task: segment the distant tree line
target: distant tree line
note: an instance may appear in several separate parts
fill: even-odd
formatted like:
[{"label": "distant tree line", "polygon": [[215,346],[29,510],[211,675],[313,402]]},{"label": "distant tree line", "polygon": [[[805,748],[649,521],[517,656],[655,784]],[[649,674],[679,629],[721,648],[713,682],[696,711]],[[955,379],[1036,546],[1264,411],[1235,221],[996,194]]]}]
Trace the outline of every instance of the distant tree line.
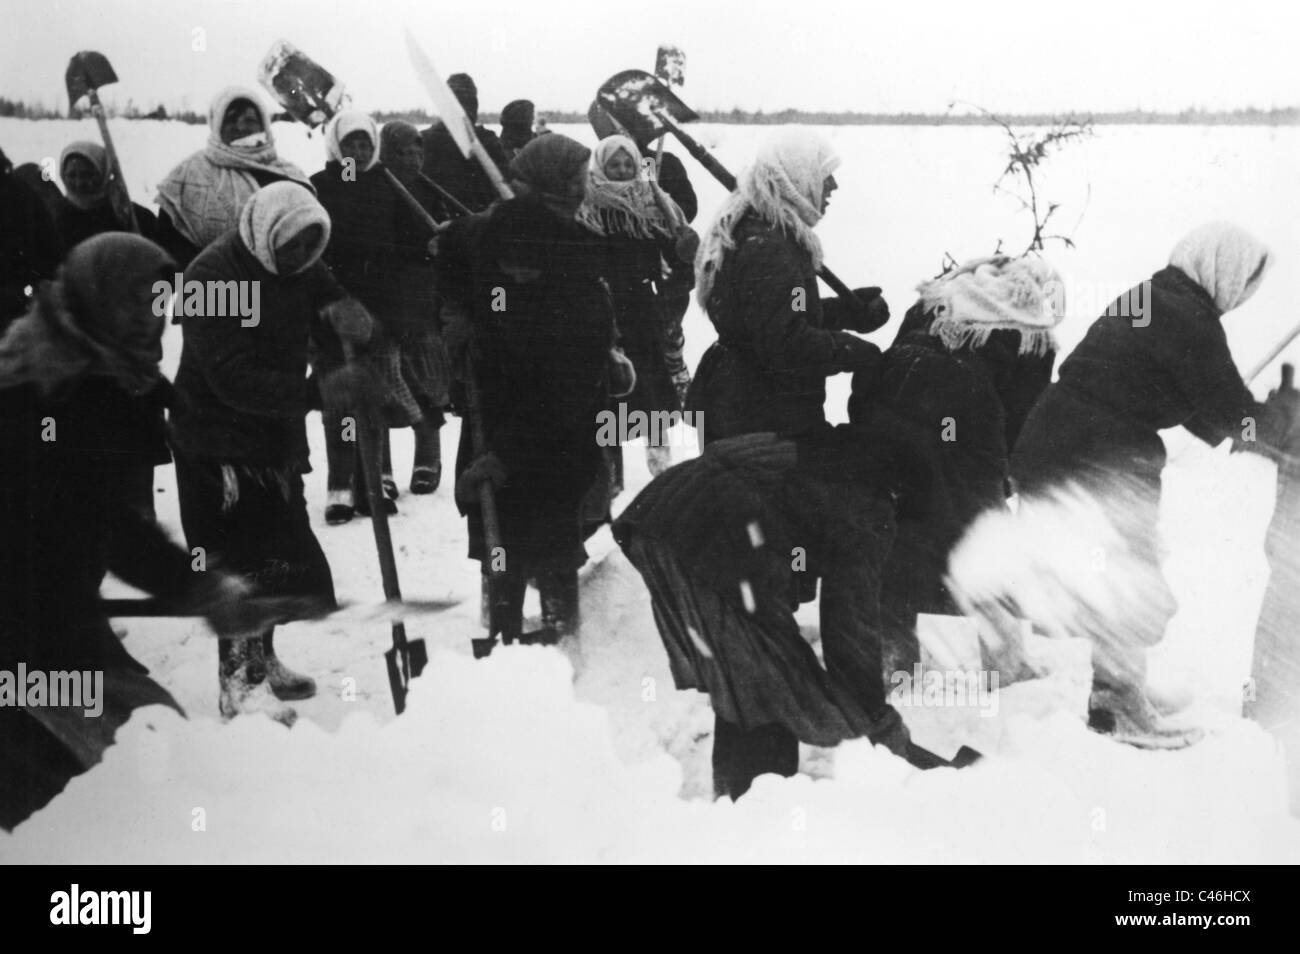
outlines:
[{"label": "distant tree line", "polygon": [[[1052,126],[1065,120],[1094,125],[1227,125],[1276,126],[1300,124],[1300,107],[1267,109],[1250,108],[1222,111],[1189,108],[1176,113],[1135,110],[1111,112],[1059,114],[1002,114],[1000,119],[1017,126]],[[707,123],[758,125],[774,124],[843,125],[997,125],[989,116],[978,112],[960,113],[887,113],[844,111],[815,111],[788,109],[772,112],[735,109],[727,110],[699,110],[700,120]],[[170,112],[161,104],[146,112],[130,100],[124,107],[106,104],[108,116],[135,119],[169,119],[194,124],[205,124],[208,116],[189,110]],[[0,96],[0,116],[33,119],[80,118],[85,110],[63,110],[40,103],[32,104]],[[426,110],[378,111],[372,115],[380,122],[398,119],[427,126],[433,118]],[[552,124],[586,123],[586,112],[538,109],[537,115]],[[490,124],[499,123],[499,113],[481,111],[478,121]],[[282,113],[275,118],[288,119]]]}]

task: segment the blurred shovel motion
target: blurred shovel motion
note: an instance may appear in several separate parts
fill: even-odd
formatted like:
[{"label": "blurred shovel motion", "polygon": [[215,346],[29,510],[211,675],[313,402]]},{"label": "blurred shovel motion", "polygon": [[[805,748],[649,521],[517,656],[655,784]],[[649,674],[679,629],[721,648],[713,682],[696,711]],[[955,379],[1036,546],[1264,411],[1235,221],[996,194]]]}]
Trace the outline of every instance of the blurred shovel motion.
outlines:
[{"label": "blurred shovel motion", "polygon": [[91,112],[98,124],[107,155],[110,200],[120,222],[126,224],[131,232],[139,233],[139,228],[107,123],[105,111],[98,95],[99,88],[118,82],[118,78],[107,58],[101,53],[94,51],[81,51],[72,56],[65,73],[65,81],[70,107],[74,109],[83,98],[88,98]]}]

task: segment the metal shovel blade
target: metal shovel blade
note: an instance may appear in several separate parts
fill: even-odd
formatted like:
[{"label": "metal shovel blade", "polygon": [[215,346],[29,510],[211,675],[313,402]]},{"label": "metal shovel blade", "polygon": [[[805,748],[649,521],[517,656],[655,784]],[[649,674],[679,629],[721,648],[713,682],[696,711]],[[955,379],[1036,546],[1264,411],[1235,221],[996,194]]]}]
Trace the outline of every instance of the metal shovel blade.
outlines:
[{"label": "metal shovel blade", "polygon": [[106,57],[101,53],[94,51],[82,51],[75,54],[70,60],[65,75],[65,81],[68,94],[70,107],[74,107],[78,101],[93,91],[118,81],[118,78]]},{"label": "metal shovel blade", "polygon": [[396,714],[400,715],[404,710],[411,680],[421,675],[428,662],[428,651],[423,639],[407,642],[403,624],[397,623],[393,625],[395,645],[384,653],[385,660]]},{"label": "metal shovel blade", "polygon": [[659,112],[665,113],[678,124],[699,120],[698,115],[681,101],[667,86],[652,74],[642,70],[625,70],[613,76],[601,86],[597,94],[597,102],[613,119],[627,130],[643,151],[651,142],[669,132],[669,128],[660,117]]}]

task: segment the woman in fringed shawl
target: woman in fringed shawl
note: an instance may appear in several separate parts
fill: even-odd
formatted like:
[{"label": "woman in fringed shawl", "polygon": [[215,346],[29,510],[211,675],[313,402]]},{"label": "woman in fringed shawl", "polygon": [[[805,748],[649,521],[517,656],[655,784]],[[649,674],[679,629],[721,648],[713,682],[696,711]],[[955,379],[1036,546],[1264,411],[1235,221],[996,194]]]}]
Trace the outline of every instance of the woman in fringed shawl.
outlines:
[{"label": "woman in fringed shawl", "polygon": [[[324,140],[329,159],[324,169],[310,179],[332,223],[331,236],[323,258],[338,281],[367,308],[377,323],[361,358],[380,381],[385,394],[384,423],[390,427],[418,426],[424,415],[404,376],[399,345],[405,309],[400,281],[400,250],[396,233],[401,202],[379,163],[379,136],[375,122],[364,112],[350,110],[338,113],[325,129]],[[327,400],[322,412],[328,460],[326,521],[333,524],[349,521],[354,512],[369,515],[369,502],[355,441],[348,440],[346,418],[355,417],[357,408],[332,406]],[[322,378],[345,364],[342,345],[324,329],[314,340],[312,363],[315,374]],[[384,505],[389,514],[395,514],[398,489],[392,477],[387,428],[382,434]]]},{"label": "woman in fringed shawl", "polygon": [[[330,218],[308,190],[284,181],[258,190],[245,206],[238,227],[213,243],[186,269],[185,282],[234,282],[259,289],[260,314],[251,326],[239,318],[187,313],[182,322],[184,341],[176,383],[177,398],[171,421],[182,522],[189,547],[202,547],[208,560],[246,577],[262,594],[314,598],[327,608],[334,605],[333,577],[307,516],[302,475],[309,470],[305,420],[309,398],[306,380],[309,338],[323,333],[327,318],[330,334],[360,344],[368,337],[371,321],[363,306],[349,297],[320,258],[330,238]],[[276,657],[269,627],[261,638],[242,642],[221,641],[219,649],[220,712],[227,719],[241,712],[263,711],[287,725],[295,718],[294,710],[276,701],[313,696],[315,681],[288,670]],[[329,403],[334,375],[320,381],[321,393]],[[347,395],[333,403],[349,403]]]},{"label": "woman in fringed shawl", "polygon": [[825,378],[836,373],[878,368],[881,354],[876,346],[840,329],[868,333],[888,321],[888,309],[877,288],[854,291],[867,305],[858,309],[837,298],[819,298],[816,271],[822,262],[822,244],[814,232],[837,185],[832,174],[840,162],[827,140],[813,131],[792,127],[769,136],[702,238],[696,261],[696,296],[719,334],[701,360],[687,397],[692,411],[703,414],[704,440],[763,431],[794,435],[825,427]]},{"label": "woman in fringed shawl", "polygon": [[[632,393],[622,400],[628,415],[639,412],[652,421],[681,410],[667,358],[669,330],[656,298],[672,266],[691,260],[697,239],[677,204],[655,182],[646,180],[642,171],[642,157],[634,142],[626,136],[614,135],[601,140],[592,154],[587,198],[577,216],[578,222],[602,238],[605,277],[613,294],[620,345],[635,369],[636,383]],[[671,466],[671,451],[662,445],[663,433],[653,433],[647,439],[647,459],[653,476]]]},{"label": "woman in fringed shawl", "polygon": [[1260,404],[1247,387],[1232,358],[1221,317],[1251,299],[1272,259],[1268,249],[1247,231],[1227,223],[1209,223],[1191,231],[1175,245],[1167,266],[1114,302],[1061,365],[1058,380],[1047,388],[1028,416],[1013,452],[1013,472],[1024,498],[1036,497],[1068,483],[1095,497],[1136,558],[1150,567],[1153,584],[1143,598],[1150,611],[1119,632],[1081,634],[1095,638],[1092,727],[1138,738],[1190,739],[1185,732],[1162,718],[1159,710],[1177,708],[1178,699],[1154,697],[1146,681],[1146,649],[1160,640],[1178,606],[1160,571],[1158,519],[1166,451],[1159,431],[1180,425],[1211,446],[1233,437],[1235,448],[1273,455],[1290,416],[1274,402]]},{"label": "woman in fringed shawl", "polygon": [[0,671],[13,672],[21,662],[31,671],[103,671],[102,712],[89,715],[81,708],[0,706],[0,828],[10,829],[57,794],[68,780],[95,764],[135,708],[158,704],[180,710],[172,696],[125,649],[101,609],[99,590],[107,570],[148,593],[207,614],[214,629],[229,634],[248,587],[220,571],[192,573],[190,556],[133,507],[128,493],[133,460],[167,455],[160,418],[148,399],[163,380],[158,369],[164,320],[154,283],[170,282],[176,266],[160,248],[132,234],[110,233],[88,239],[71,251],[58,273],[0,341],[0,601]]},{"label": "woman in fringed shawl", "polygon": [[[131,231],[130,223],[119,221],[109,194],[107,153],[103,146],[92,141],[76,141],[65,147],[60,157],[59,170],[66,192],[59,205],[55,220],[66,248],[71,248],[87,238],[108,231]],[[136,203],[132,203],[139,234],[150,240],[157,240],[158,224],[153,212]]]},{"label": "woman in fringed shawl", "polygon": [[[445,314],[467,330],[481,394],[481,416],[487,444],[485,454],[474,456],[469,426],[462,427],[456,496],[470,524],[470,557],[481,561],[485,571],[504,562],[505,576],[489,610],[491,635],[513,640],[521,636],[523,599],[529,578],[538,580],[544,623],[552,636],[574,631],[578,624],[578,569],[586,560],[581,523],[583,499],[600,473],[603,458],[597,442],[598,416],[608,400],[607,367],[614,334],[612,308],[595,259],[592,235],[573,220],[585,196],[588,149],[563,135],[551,134],[528,143],[510,167],[517,197],[497,204],[485,214],[455,221],[439,244],[439,279]],[[484,541],[477,489],[485,480],[494,486],[504,553],[489,553]]]},{"label": "woman in fringed shawl", "polygon": [[881,600],[886,672],[908,671],[921,659],[916,633],[917,613],[954,615],[959,612],[944,583],[949,553],[975,518],[988,509],[1005,507],[1009,490],[1010,452],[1030,407],[1050,382],[1055,356],[1053,330],[1064,314],[1063,283],[1048,262],[1032,257],[1013,259],[1004,256],[970,261],[949,273],[919,286],[920,298],[908,312],[886,356],[878,387],[857,389],[850,403],[850,419],[864,424],[883,411],[910,423],[909,435],[919,451],[938,462],[926,511],[898,521],[898,534],[884,576]]},{"label": "woman in fringed shawl", "polygon": [[308,179],[298,167],[278,157],[268,115],[256,90],[235,86],[223,90],[213,102],[209,115],[209,137],[207,145],[174,168],[159,185],[159,241],[183,267],[211,242],[237,226],[243,206],[255,191],[273,182],[293,181],[310,190]]}]

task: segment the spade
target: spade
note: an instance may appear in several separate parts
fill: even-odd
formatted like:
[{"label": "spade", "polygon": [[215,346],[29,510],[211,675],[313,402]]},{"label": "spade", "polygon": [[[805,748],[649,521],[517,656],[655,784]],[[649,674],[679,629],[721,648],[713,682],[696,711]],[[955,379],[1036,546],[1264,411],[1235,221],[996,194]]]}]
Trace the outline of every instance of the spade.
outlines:
[{"label": "spade", "polygon": [[97,91],[104,86],[117,82],[118,78],[106,57],[101,53],[94,51],[80,51],[71,58],[64,77],[71,109],[82,99],[88,97],[91,111],[97,121],[107,154],[110,192],[114,209],[120,221],[129,225],[130,230],[138,234],[139,229],[108,126],[104,110]]}]

